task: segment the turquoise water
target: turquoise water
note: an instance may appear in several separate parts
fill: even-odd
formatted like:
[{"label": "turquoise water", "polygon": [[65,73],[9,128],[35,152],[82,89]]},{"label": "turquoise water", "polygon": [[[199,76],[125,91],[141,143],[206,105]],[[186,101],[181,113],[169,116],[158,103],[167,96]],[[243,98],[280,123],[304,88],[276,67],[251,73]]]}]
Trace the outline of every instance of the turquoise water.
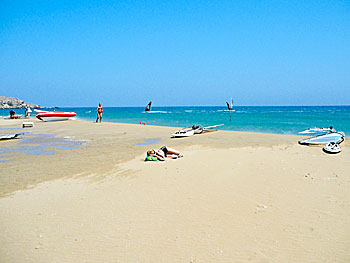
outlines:
[{"label": "turquoise water", "polygon": [[[225,125],[217,129],[226,130],[243,131],[267,133],[286,134],[295,134],[310,127],[326,127],[332,125],[336,130],[345,132],[347,136],[350,136],[350,106],[249,106],[235,107],[235,112],[230,113],[226,107],[217,106],[219,107],[152,107],[152,111],[147,113],[143,113],[144,107],[104,107],[103,121],[110,122],[141,124],[151,125],[181,127],[188,127],[194,124],[200,124],[204,126],[219,124]],[[73,111],[77,113],[77,119],[92,121],[96,121],[96,107],[77,107],[73,108],[61,108],[56,111]],[[0,110],[0,116],[4,116],[9,114],[9,110]],[[24,110],[18,109],[15,114],[24,114]]]},{"label": "turquoise water", "polygon": [[[9,160],[8,153],[15,152],[19,153],[23,153],[31,155],[50,155],[54,154],[58,150],[69,150],[76,149],[80,147],[84,144],[84,141],[76,141],[69,137],[61,138],[53,134],[42,134],[27,132],[25,132],[22,136],[15,140],[19,140],[19,144],[12,147],[0,146],[0,162],[6,162]],[[4,129],[0,128],[0,133]]]}]

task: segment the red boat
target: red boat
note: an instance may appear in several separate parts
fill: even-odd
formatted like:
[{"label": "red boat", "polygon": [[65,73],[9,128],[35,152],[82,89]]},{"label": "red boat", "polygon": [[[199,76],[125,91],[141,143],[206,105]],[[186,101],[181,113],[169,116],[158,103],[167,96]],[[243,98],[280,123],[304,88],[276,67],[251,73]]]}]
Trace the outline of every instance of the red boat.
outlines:
[{"label": "red boat", "polygon": [[37,113],[36,117],[41,120],[46,122],[51,121],[58,121],[67,120],[72,117],[76,117],[76,113],[74,112],[55,112],[41,111]]}]

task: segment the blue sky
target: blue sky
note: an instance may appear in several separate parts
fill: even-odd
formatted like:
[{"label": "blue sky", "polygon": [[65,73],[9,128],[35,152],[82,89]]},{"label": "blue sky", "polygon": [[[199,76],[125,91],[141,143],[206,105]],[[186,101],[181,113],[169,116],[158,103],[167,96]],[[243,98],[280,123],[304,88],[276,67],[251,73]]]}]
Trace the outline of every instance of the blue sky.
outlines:
[{"label": "blue sky", "polygon": [[150,99],[157,105],[224,105],[232,96],[236,105],[350,105],[350,1],[342,1],[155,1],[31,1],[1,0],[0,5],[0,95],[19,97],[27,101],[49,106],[95,106],[99,101],[105,106],[145,106]]}]

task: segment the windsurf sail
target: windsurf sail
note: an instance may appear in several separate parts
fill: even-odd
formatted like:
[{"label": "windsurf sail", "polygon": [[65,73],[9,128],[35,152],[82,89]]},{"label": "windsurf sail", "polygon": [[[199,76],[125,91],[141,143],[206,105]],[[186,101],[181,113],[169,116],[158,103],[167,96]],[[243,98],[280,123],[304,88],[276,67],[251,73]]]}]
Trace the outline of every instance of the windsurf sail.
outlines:
[{"label": "windsurf sail", "polygon": [[345,137],[345,134],[342,132],[334,132],[336,133],[331,133],[323,135],[316,136],[305,139],[299,141],[299,144],[305,145],[314,144],[326,144],[331,142],[338,143],[338,144],[344,141]]},{"label": "windsurf sail", "polygon": [[147,105],[145,109],[145,113],[146,112],[150,111],[152,102],[150,101]]},{"label": "windsurf sail", "polygon": [[321,133],[319,134],[324,133],[334,132],[336,131],[332,128],[334,127],[326,128],[322,128],[312,127],[314,128],[310,128],[306,130],[299,132],[299,134],[316,134]]},{"label": "windsurf sail", "polygon": [[218,127],[225,125],[223,124],[218,124],[220,125],[215,125],[204,127],[203,126],[203,130],[207,130],[214,129]]},{"label": "windsurf sail", "polygon": [[226,102],[228,110],[232,111],[233,109],[233,101],[231,97],[231,104],[230,104],[227,102]]}]

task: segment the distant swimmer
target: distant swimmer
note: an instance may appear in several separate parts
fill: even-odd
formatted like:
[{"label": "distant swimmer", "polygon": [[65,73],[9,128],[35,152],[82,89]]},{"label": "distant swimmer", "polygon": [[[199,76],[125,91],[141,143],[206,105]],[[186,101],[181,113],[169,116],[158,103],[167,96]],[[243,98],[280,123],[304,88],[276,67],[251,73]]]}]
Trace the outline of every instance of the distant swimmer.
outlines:
[{"label": "distant swimmer", "polygon": [[97,123],[99,119],[101,123],[102,120],[102,117],[103,109],[101,105],[101,103],[99,103],[99,106],[97,108],[97,116],[96,123]]}]

